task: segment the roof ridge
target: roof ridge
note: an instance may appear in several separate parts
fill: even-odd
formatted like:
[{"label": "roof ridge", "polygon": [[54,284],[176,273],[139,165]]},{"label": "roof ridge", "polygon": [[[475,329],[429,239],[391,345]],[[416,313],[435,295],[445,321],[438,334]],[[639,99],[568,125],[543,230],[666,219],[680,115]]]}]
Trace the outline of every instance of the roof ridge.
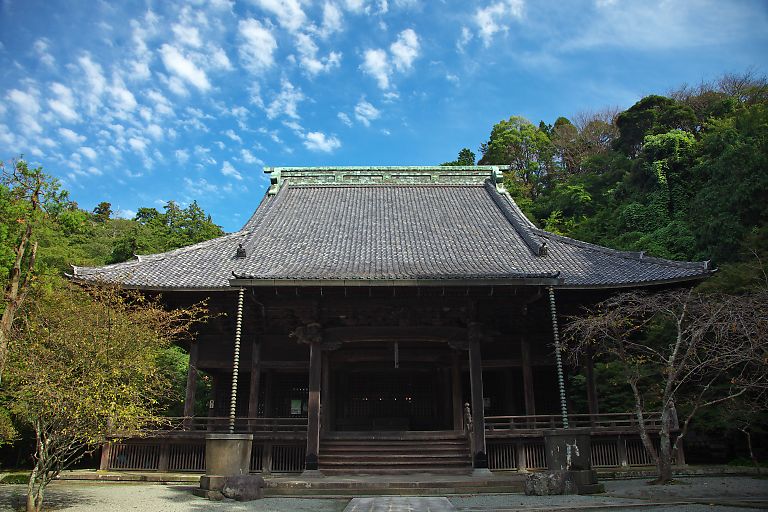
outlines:
[{"label": "roof ridge", "polygon": [[654,263],[681,268],[689,268],[693,269],[700,268],[704,270],[711,270],[709,266],[710,260],[696,262],[680,261],[650,256],[646,256],[644,251],[624,251],[586,242],[562,235],[549,232],[539,228],[534,228],[534,231],[540,236],[557,240],[570,245],[597,252],[601,252],[607,254],[631,260]]},{"label": "roof ridge", "polygon": [[515,230],[521,237],[535,256],[544,256],[546,249],[545,243],[539,241],[534,238],[534,233],[531,228],[533,225],[522,212],[511,197],[506,193],[500,193],[495,184],[490,179],[486,181],[484,186],[489,195],[506,219],[511,223]]}]

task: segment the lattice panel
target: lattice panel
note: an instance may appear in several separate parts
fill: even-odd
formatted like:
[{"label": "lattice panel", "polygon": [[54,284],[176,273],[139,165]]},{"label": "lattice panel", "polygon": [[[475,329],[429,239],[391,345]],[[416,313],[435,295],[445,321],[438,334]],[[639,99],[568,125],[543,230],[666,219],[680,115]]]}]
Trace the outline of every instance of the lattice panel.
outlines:
[{"label": "lattice panel", "polygon": [[110,469],[131,470],[157,470],[159,465],[160,451],[160,444],[128,444],[118,443],[111,446],[110,461],[109,465]]},{"label": "lattice panel", "polygon": [[205,470],[205,444],[192,444],[188,445],[172,444],[169,451],[169,471],[187,471],[196,472]]},{"label": "lattice panel", "polygon": [[272,449],[272,472],[300,472],[304,470],[305,458],[305,451],[306,447],[303,445],[274,445]]},{"label": "lattice panel", "polygon": [[487,443],[489,469],[494,470],[512,470],[517,469],[517,449],[514,443],[504,442],[497,443]]},{"label": "lattice panel", "polygon": [[591,442],[591,458],[593,467],[616,467],[620,465],[617,441],[618,442],[622,442],[624,441],[608,440],[597,440],[593,439]]}]

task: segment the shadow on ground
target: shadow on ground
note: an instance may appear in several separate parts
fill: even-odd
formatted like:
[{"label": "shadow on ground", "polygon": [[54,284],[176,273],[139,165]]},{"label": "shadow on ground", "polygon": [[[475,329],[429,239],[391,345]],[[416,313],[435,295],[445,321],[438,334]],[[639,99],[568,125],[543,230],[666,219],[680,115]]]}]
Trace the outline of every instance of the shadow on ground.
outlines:
[{"label": "shadow on ground", "polygon": [[166,489],[170,492],[161,498],[169,502],[183,505],[187,511],[206,511],[220,510],[230,512],[242,511],[263,512],[285,511],[296,512],[340,512],[344,511],[351,498],[313,498],[291,497],[270,497],[248,502],[239,502],[231,500],[225,500],[217,502],[195,496],[191,493],[196,486],[178,485],[167,485]]},{"label": "shadow on ground", "polygon": [[[48,487],[44,495],[44,510],[58,510],[67,508],[77,505],[89,505],[94,503],[93,498],[85,494],[79,490],[72,490]],[[0,510],[24,511],[26,503],[26,486],[22,485],[0,485]]]}]

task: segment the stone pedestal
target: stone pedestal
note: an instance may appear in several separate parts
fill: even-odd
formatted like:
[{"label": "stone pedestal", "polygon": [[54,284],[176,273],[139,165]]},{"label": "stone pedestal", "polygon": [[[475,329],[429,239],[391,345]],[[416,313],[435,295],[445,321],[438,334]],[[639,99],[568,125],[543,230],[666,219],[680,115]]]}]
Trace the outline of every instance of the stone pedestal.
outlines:
[{"label": "stone pedestal", "polygon": [[591,470],[591,441],[589,429],[573,428],[571,429],[553,429],[544,431],[544,435],[547,467],[551,471],[574,470]]},{"label": "stone pedestal", "polygon": [[[251,450],[253,438],[253,434],[208,434],[206,438],[206,474],[200,478],[200,487],[194,494],[212,499],[222,499],[225,495],[221,493],[227,486],[231,487],[236,482],[238,486],[254,486],[260,490],[263,485],[263,481],[259,475],[249,475],[250,469]],[[246,493],[241,495],[252,496],[259,493]]]},{"label": "stone pedestal", "polygon": [[590,494],[603,492],[603,486],[597,482],[597,473],[591,468],[591,444],[590,429],[553,429],[544,431],[546,459],[549,472],[536,476],[531,476],[526,484],[526,493],[535,494]]}]

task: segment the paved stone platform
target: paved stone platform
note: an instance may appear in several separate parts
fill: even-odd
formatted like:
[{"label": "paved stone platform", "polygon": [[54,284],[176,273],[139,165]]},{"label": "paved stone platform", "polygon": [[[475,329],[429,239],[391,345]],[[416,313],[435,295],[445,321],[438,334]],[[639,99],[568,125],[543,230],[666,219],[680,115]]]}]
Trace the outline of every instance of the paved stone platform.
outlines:
[{"label": "paved stone platform", "polygon": [[452,512],[456,510],[453,504],[445,497],[400,497],[385,496],[381,497],[361,498],[353,498],[344,510],[344,512]]}]

